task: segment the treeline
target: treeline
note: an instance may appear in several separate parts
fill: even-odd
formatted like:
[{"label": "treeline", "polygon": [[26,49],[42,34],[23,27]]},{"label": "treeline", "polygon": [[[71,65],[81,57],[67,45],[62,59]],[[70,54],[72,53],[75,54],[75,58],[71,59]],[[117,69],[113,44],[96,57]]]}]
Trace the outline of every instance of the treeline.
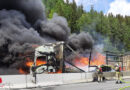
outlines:
[{"label": "treeline", "polygon": [[124,17],[120,15],[114,16],[113,14],[105,15],[104,16],[103,12],[98,12],[93,9],[93,7],[90,8],[92,9],[88,12],[85,11],[84,12],[82,4],[81,6],[77,6],[75,0],[72,0],[71,4],[69,1],[70,0],[66,0],[66,2],[63,1],[65,0],[43,0],[44,5],[45,3],[46,9],[46,14],[48,18],[52,18],[54,12],[55,14],[55,11],[58,15],[63,16],[67,19],[69,27],[71,28],[71,33],[78,33],[83,31],[85,32],[89,32],[94,38],[97,43],[100,41],[103,43],[104,43],[105,47],[104,50],[122,51],[130,51],[130,16],[126,16]]}]

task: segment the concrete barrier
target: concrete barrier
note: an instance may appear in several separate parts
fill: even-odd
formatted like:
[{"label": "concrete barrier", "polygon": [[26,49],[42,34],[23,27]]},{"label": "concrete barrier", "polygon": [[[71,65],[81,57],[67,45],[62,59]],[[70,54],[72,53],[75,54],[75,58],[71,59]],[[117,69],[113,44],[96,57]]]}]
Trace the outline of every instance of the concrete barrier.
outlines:
[{"label": "concrete barrier", "polygon": [[123,76],[130,76],[130,70],[129,72],[127,71],[128,72],[124,71],[123,74]]},{"label": "concrete barrier", "polygon": [[41,74],[37,75],[37,82],[38,86],[42,86],[53,85],[58,85],[63,84],[63,79],[62,74]]},{"label": "concrete barrier", "polygon": [[[89,73],[71,73],[55,74],[38,74],[37,77],[37,82],[36,84],[31,81],[34,79],[31,75],[8,75],[0,76],[1,77],[3,82],[2,83],[1,85],[0,83],[0,88],[23,88],[38,87],[46,86],[55,85],[68,84],[73,83],[88,82],[93,81],[93,78],[96,77],[96,73],[92,73],[93,72]],[[115,75],[115,72],[104,72],[103,74],[106,79],[114,79]],[[129,77],[130,79],[130,72],[123,72],[123,77]]]},{"label": "concrete barrier", "polygon": [[95,73],[86,73],[86,76],[85,74],[87,82],[93,81],[93,76],[94,78]]},{"label": "concrete barrier", "polygon": [[78,73],[74,73],[68,74],[70,73],[61,74],[64,76],[62,76],[63,78],[63,82],[73,81],[77,80],[81,80],[82,77],[80,76],[83,74]]},{"label": "concrete barrier", "polygon": [[[116,72],[104,72],[103,74],[106,79],[115,79],[115,76]],[[130,78],[130,72],[129,71],[125,72],[127,71],[123,71],[122,73],[121,71],[121,76],[124,78]]]},{"label": "concrete barrier", "polygon": [[115,72],[104,72],[103,75],[106,79],[115,79]]},{"label": "concrete barrier", "polygon": [[8,76],[4,75],[6,76],[0,76],[2,79],[2,83],[0,84],[0,88],[4,87],[5,88],[26,88],[26,80],[25,75],[12,75]]}]

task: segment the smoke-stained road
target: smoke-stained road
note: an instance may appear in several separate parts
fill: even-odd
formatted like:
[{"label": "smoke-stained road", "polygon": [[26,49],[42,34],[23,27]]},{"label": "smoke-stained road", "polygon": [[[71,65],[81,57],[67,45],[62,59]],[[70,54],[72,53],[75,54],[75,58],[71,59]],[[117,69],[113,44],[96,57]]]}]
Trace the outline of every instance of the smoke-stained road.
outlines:
[{"label": "smoke-stained road", "polygon": [[[56,86],[49,87],[36,89],[31,89],[31,90],[114,90],[118,90],[118,89],[123,87],[130,86],[130,83],[116,84],[115,85],[115,81],[107,81],[104,83],[99,83],[95,82],[87,83],[73,84],[68,85]],[[126,90],[130,90],[130,88],[126,88],[128,89],[123,89]],[[29,88],[25,90],[30,90]],[[128,80],[127,78],[127,81],[129,81],[130,79]]]}]

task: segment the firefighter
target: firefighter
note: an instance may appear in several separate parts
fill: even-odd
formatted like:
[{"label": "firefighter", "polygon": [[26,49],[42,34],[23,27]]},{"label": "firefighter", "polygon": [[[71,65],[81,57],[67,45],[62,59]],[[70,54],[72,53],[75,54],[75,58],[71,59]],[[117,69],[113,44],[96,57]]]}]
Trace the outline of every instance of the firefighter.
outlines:
[{"label": "firefighter", "polygon": [[116,64],[115,66],[116,76],[116,84],[121,83],[123,82],[120,81],[121,73],[121,69],[120,65]]},{"label": "firefighter", "polygon": [[98,82],[102,82],[103,80],[103,74],[102,67],[99,65],[97,70],[98,74]]}]

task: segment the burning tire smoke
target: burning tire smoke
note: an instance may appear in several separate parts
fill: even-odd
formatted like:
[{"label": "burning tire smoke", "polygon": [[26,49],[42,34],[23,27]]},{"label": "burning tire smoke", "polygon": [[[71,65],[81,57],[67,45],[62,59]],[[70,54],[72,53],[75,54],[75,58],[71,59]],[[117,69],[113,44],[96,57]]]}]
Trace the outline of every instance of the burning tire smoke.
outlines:
[{"label": "burning tire smoke", "polygon": [[36,21],[39,20],[45,20],[46,19],[45,16],[45,12],[44,14],[45,9],[43,5],[41,0],[0,0],[0,9],[3,10],[1,9],[12,10],[16,10],[21,12],[24,13],[25,16],[28,22],[30,22],[32,25],[35,24]]},{"label": "burning tire smoke", "polygon": [[93,44],[93,40],[91,36],[88,34],[82,33],[78,35],[74,34],[70,36],[70,28],[68,27],[67,20],[63,17],[59,16],[55,14],[51,20],[47,20],[46,16],[45,15],[45,10],[44,5],[43,5],[41,0],[0,0],[0,53],[0,67],[3,68],[15,68],[19,66],[21,62],[25,62],[23,58],[20,57],[29,52],[34,51],[33,45],[41,45],[47,42],[51,42],[62,41],[68,42],[69,45],[73,48],[77,50],[81,49],[83,50],[91,48]]},{"label": "burning tire smoke", "polygon": [[72,34],[69,38],[68,42],[71,47],[76,50],[80,50],[84,51],[84,50],[92,48],[94,42],[93,39],[89,34],[90,33],[85,33],[83,32],[77,35],[78,34]]}]

